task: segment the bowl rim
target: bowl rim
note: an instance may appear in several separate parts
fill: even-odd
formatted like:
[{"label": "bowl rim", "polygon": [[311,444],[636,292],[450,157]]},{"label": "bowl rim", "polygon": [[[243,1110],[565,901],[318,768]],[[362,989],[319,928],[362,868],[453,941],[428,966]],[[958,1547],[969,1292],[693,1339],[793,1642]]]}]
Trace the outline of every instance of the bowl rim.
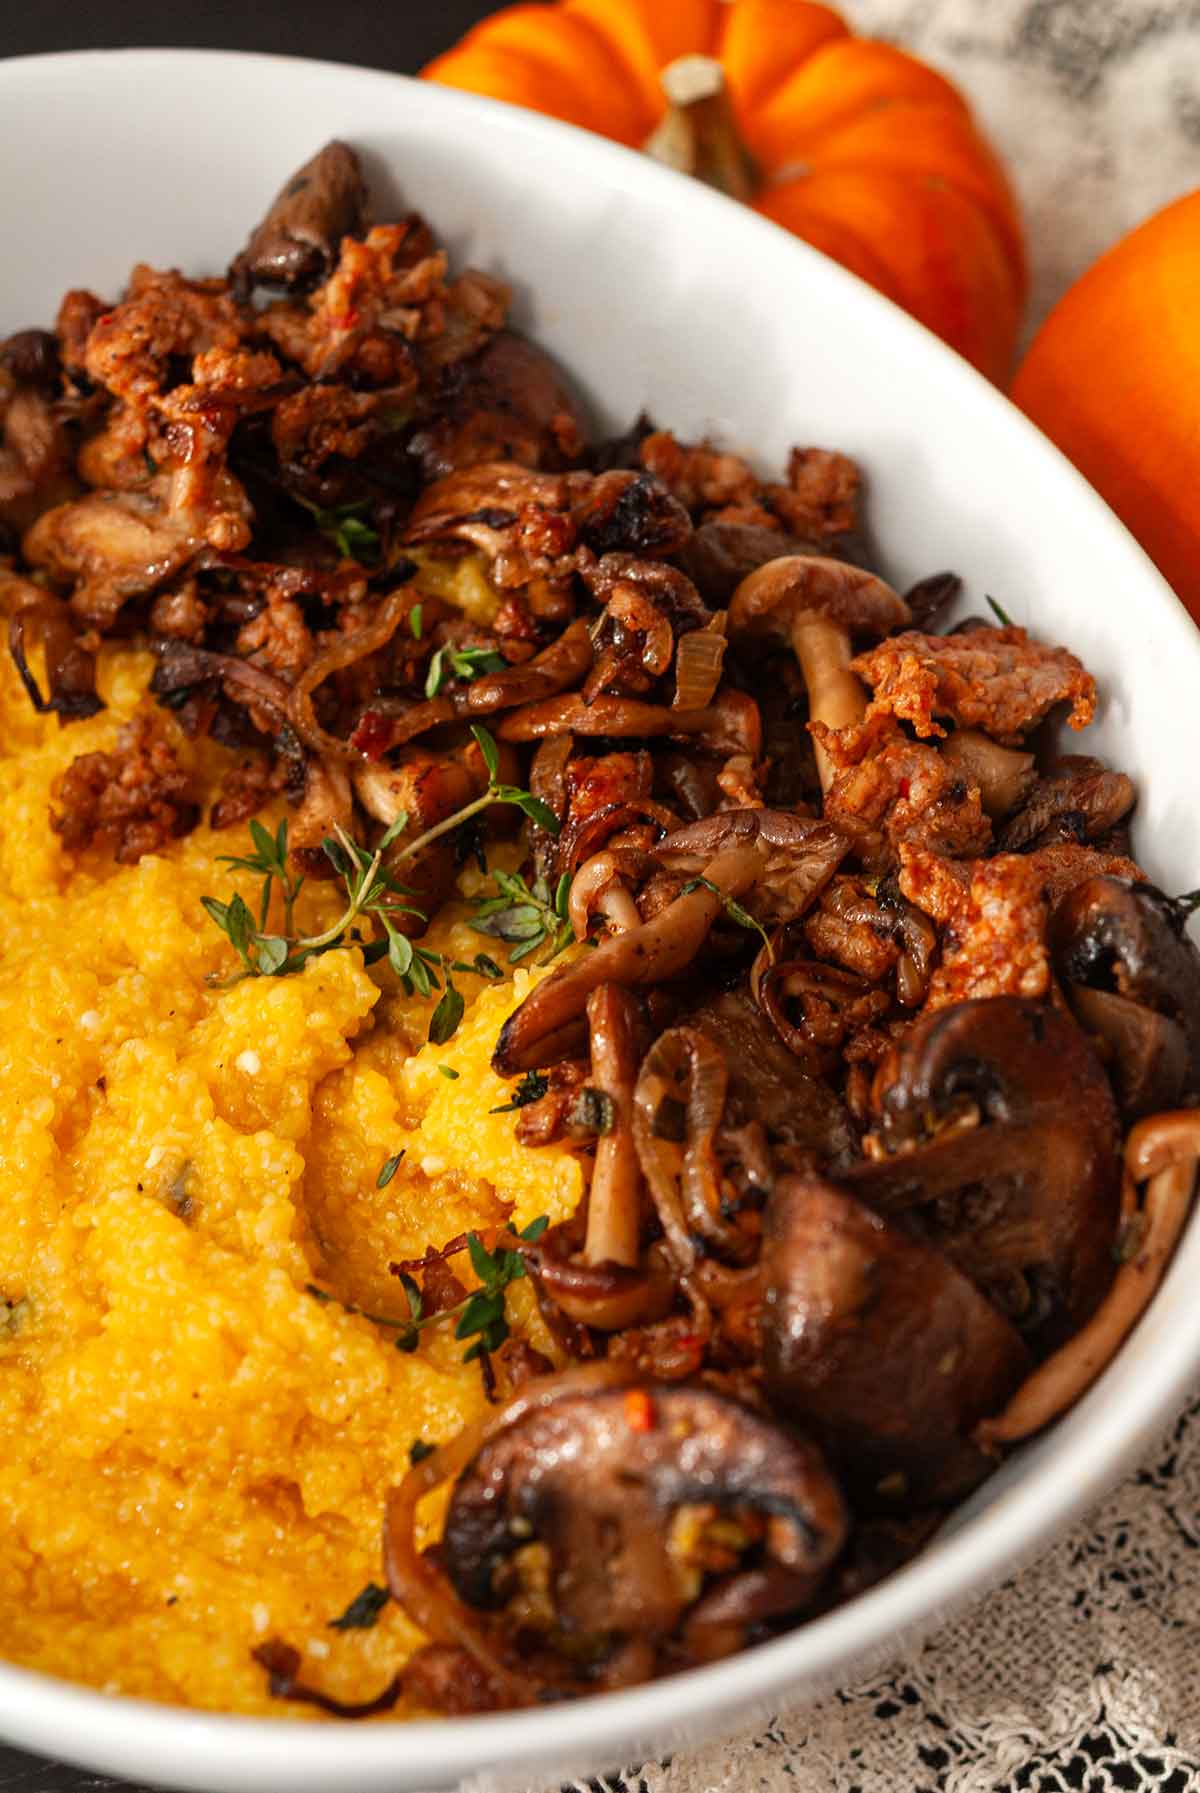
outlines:
[{"label": "bowl rim", "polygon": [[[150,1772],[179,1786],[237,1783],[249,1787],[323,1788],[354,1776],[364,1785],[454,1783],[467,1776],[585,1760],[625,1760],[677,1732],[693,1743],[744,1717],[788,1706],[788,1685],[801,1678],[805,1689],[791,1703],[808,1703],[852,1668],[860,1673],[953,1616],[1051,1543],[1105,1494],[1165,1426],[1194,1383],[1200,1361],[1200,1302],[1189,1325],[1178,1325],[1156,1360],[1154,1384],[1135,1413],[1102,1399],[1122,1356],[1055,1429],[1069,1449],[1068,1474],[1020,1477],[937,1547],[843,1607],[734,1657],[630,1689],[524,1711],[354,1726],[206,1711],[116,1695],[0,1661],[0,1721],[16,1727],[21,1745],[91,1764],[131,1763],[131,1728],[154,1765]],[[0,61],[0,96],[46,69],[66,77],[89,77],[115,67],[148,80],[179,79],[190,69],[252,64],[286,79],[389,85],[413,103],[508,137],[552,147],[556,171],[638,192],[658,205],[689,208],[721,236],[741,233],[747,250],[791,263],[799,280],[833,288],[843,309],[861,311],[934,377],[1021,438],[1023,451],[1083,512],[1088,529],[1105,544],[1117,579],[1125,577],[1145,595],[1165,650],[1200,667],[1200,637],[1179,600],[1127,530],[1078,471],[1002,393],[916,320],[848,271],[762,216],[624,147],[540,114],[382,69],[284,54],[146,46],[27,55]],[[1163,1287],[1182,1286],[1184,1240]]]}]

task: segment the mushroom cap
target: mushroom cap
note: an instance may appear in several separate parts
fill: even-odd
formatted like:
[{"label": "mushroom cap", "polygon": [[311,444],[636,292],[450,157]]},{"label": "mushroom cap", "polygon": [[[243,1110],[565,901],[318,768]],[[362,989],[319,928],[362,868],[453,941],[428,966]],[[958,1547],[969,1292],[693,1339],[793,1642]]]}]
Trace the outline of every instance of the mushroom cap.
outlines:
[{"label": "mushroom cap", "polygon": [[816,1447],[733,1400],[704,1388],[662,1383],[634,1383],[597,1392],[568,1395],[528,1413],[490,1439],[462,1472],[449,1503],[443,1541],[445,1569],[462,1600],[480,1609],[504,1604],[502,1567],[515,1552],[536,1539],[549,1549],[551,1592],[559,1623],[566,1631],[610,1639],[615,1633],[662,1639],[672,1632],[692,1599],[669,1549],[669,1527],[675,1510],[692,1505],[752,1510],[766,1517],[765,1554],[770,1561],[816,1584],[841,1548],[847,1524],[842,1498]]},{"label": "mushroom cap", "polygon": [[300,288],[316,284],[335,264],[343,236],[358,236],[366,224],[367,190],[356,153],[344,143],[333,139],[289,178],[230,269],[235,280]]},{"label": "mushroom cap", "polygon": [[786,555],[764,563],[740,582],[729,604],[728,623],[731,637],[761,638],[765,636],[789,639],[794,625],[805,619],[823,619],[846,628],[852,634],[879,638],[911,622],[907,603],[879,576],[841,560],[819,555]]},{"label": "mushroom cap", "polygon": [[763,1259],[767,1274],[762,1337],[767,1394],[777,1411],[812,1429],[865,1505],[882,1506],[954,1499],[981,1480],[993,1464],[969,1439],[978,1420],[999,1410],[1029,1370],[1029,1354],[1015,1329],[948,1259],[868,1208],[843,1186],[805,1174],[780,1179],[768,1204]]},{"label": "mushroom cap", "polygon": [[849,1181],[875,1206],[919,1212],[923,1233],[1019,1322],[1035,1346],[1050,1348],[1089,1318],[1111,1280],[1120,1186],[1120,1137],[1113,1093],[1092,1045],[1071,1017],[1056,1008],[1018,997],[992,997],[950,1005],[923,1017],[890,1052],[878,1070],[873,1097],[881,1142],[894,1156],[856,1171]]},{"label": "mushroom cap", "polygon": [[1074,984],[1115,992],[1179,1023],[1187,1037],[1189,1055],[1188,1090],[1200,1091],[1200,953],[1186,932],[1180,913],[1160,889],[1148,884],[1113,876],[1099,876],[1079,884],[1061,900],[1050,920],[1048,939],[1056,972]]}]

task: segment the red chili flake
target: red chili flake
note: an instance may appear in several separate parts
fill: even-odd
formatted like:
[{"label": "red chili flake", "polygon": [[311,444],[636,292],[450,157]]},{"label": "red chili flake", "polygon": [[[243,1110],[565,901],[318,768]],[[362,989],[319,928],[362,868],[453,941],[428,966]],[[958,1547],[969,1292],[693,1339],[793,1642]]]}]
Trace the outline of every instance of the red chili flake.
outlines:
[{"label": "red chili flake", "polygon": [[638,1389],[626,1391],[624,1399],[624,1408],[627,1425],[632,1432],[644,1434],[653,1430],[656,1423],[655,1407],[652,1399],[646,1391]]},{"label": "red chili flake", "polygon": [[900,782],[898,788],[898,796],[902,799],[907,799],[910,794],[911,786],[908,778],[903,778]]},{"label": "red chili flake", "polygon": [[340,315],[335,322],[335,328],[342,330],[351,330],[357,327],[360,320],[360,314],[356,309],[351,309]]},{"label": "red chili flake", "polygon": [[351,747],[372,761],[378,760],[392,745],[393,723],[391,718],[381,713],[368,710],[362,715],[353,732],[350,742]]}]

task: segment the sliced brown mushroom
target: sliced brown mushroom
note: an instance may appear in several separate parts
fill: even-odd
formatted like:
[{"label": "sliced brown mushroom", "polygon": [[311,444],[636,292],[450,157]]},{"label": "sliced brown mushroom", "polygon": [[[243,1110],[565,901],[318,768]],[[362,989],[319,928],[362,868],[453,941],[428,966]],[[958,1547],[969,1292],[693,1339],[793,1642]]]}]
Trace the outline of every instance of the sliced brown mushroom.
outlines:
[{"label": "sliced brown mushroom", "polygon": [[[75,620],[63,602],[44,590],[21,580],[28,600],[13,611],[9,623],[8,639],[11,656],[34,709],[40,713],[55,712],[63,721],[92,716],[105,706],[96,691],[96,655],[81,643]],[[39,641],[43,651],[47,690],[44,696],[29,665],[28,652],[33,641]]]},{"label": "sliced brown mushroom", "polygon": [[[1029,1377],[998,1416],[984,1421],[976,1430],[976,1439],[986,1447],[1013,1443],[1041,1429],[1079,1398],[1109,1363],[1149,1303],[1160,1283],[1191,1210],[1200,1162],[1200,1111],[1190,1110],[1150,1117],[1132,1130],[1126,1148],[1127,1189],[1131,1195],[1124,1214],[1119,1251],[1121,1262],[1108,1294],[1090,1322]],[[1144,1182],[1139,1211],[1135,1186]]]},{"label": "sliced brown mushroom", "polygon": [[[866,690],[850,669],[852,634],[881,637],[911,620],[904,600],[876,575],[841,561],[814,554],[773,559],[742,580],[729,605],[729,633],[736,640],[782,640],[790,645],[802,670],[809,697],[810,720],[838,730],[860,722],[866,707]],[[828,790],[836,771],[818,742],[815,753],[823,791]]]},{"label": "sliced brown mushroom", "polygon": [[632,1131],[633,1094],[641,1050],[641,1025],[634,998],[614,984],[603,984],[590,994],[587,1004],[591,1059],[588,1091],[602,1118],[588,1193],[584,1244],[577,1256],[550,1249],[550,1234],[543,1249],[529,1256],[542,1287],[571,1319],[603,1331],[615,1331],[663,1316],[674,1295],[673,1282],[658,1263],[642,1263],[642,1177]]},{"label": "sliced brown mushroom", "polygon": [[978,787],[983,810],[989,817],[998,818],[1011,814],[1025,799],[1035,783],[1036,775],[1034,755],[1020,750],[1001,746],[980,730],[959,727],[940,746],[941,757],[957,771],[968,785]]},{"label": "sliced brown mushroom", "polygon": [[739,584],[759,567],[780,557],[820,551],[814,543],[802,542],[766,525],[711,521],[700,525],[677,553],[678,562],[696,585],[707,603],[714,608],[727,606]]},{"label": "sliced brown mushroom", "polygon": [[845,1187],[808,1175],[780,1180],[768,1205],[763,1253],[766,1281],[763,1335],[766,1390],[776,1411],[812,1429],[865,1506],[893,1507],[958,1498],[984,1477],[993,1461],[970,1440],[973,1426],[1007,1400],[1029,1369],[1029,1354],[1015,1328],[942,1254],[871,1210]]},{"label": "sliced brown mushroom", "polygon": [[408,442],[408,452],[418,460],[424,480],[430,483],[461,469],[502,460],[549,471],[574,465],[587,436],[587,416],[565,373],[546,351],[516,331],[502,329],[493,334],[478,353],[456,362],[445,371],[429,418],[422,418]]},{"label": "sliced brown mushroom", "polygon": [[744,1641],[749,1623],[804,1610],[839,1552],[847,1529],[844,1503],[816,1448],[732,1400],[705,1389],[664,1383],[638,1383],[567,1396],[531,1410],[488,1440],[458,1478],[447,1513],[442,1553],[452,1585],[466,1606],[491,1613],[521,1602],[522,1587],[532,1576],[544,1576],[547,1631],[570,1639],[576,1660],[616,1657],[631,1643],[639,1645],[639,1679],[659,1667],[659,1650],[675,1637],[704,1587],[704,1532],[718,1517],[736,1576],[742,1556],[750,1556],[753,1574],[773,1577],[774,1599],[757,1583],[750,1613],[731,1602],[709,1619],[729,1629],[728,1648]]},{"label": "sliced brown mushroom", "polygon": [[1011,996],[956,1003],[924,1016],[891,1051],[877,1071],[874,1100],[880,1123],[875,1146],[887,1156],[850,1174],[847,1184],[882,1212],[911,1214],[921,1231],[1017,1323],[1036,1350],[1051,1349],[1090,1317],[1111,1281],[1120,1186],[1119,1134],[1113,1095],[1092,1045],[1071,1018],[1055,1008]]},{"label": "sliced brown mushroom", "polygon": [[[1062,899],[1051,918],[1048,939],[1056,972],[1071,987],[1111,992],[1177,1024],[1187,1041],[1188,1066],[1183,1088],[1175,1091],[1171,1100],[1200,1092],[1200,953],[1187,934],[1181,913],[1162,892],[1150,884],[1104,875],[1079,884]],[[1130,1058],[1123,1089],[1135,1088],[1135,1062]],[[1116,1033],[1100,1028],[1121,1059],[1121,1042]],[[1095,1025],[1101,1017],[1094,1004],[1090,1024]]]},{"label": "sliced brown mushroom", "polygon": [[687,968],[729,899],[738,899],[762,881],[771,891],[763,900],[772,916],[782,905],[789,918],[815,895],[846,849],[836,832],[820,822],[763,810],[730,811],[667,837],[654,854],[662,865],[688,880],[681,893],[654,917],[613,936],[542,981],[503,1025],[492,1063],[500,1076],[512,1076],[574,1052],[581,1043],[581,1018],[589,993],[609,981],[629,988],[664,982]]},{"label": "sliced brown mushroom", "polygon": [[315,285],[333,269],[343,237],[361,235],[365,228],[367,195],[358,158],[350,146],[334,139],[290,177],[230,268],[230,278],[243,293],[260,284],[301,289]]},{"label": "sliced brown mushroom", "polygon": [[996,835],[999,851],[1022,851],[1051,844],[1057,840],[1094,841],[1108,834],[1128,814],[1137,799],[1133,780],[1089,756],[1071,755],[1060,758],[1045,776],[1037,780],[1020,809]]},{"label": "sliced brown mushroom", "polygon": [[579,694],[563,695],[517,709],[498,725],[501,737],[516,742],[534,741],[567,732],[586,738],[648,739],[666,736],[685,742],[695,739],[708,751],[722,755],[745,753],[756,760],[761,752],[761,726],[756,703],[747,694],[727,687],[706,707],[693,710],[673,708],[626,696],[599,696],[590,704]]},{"label": "sliced brown mushroom", "polygon": [[1123,1118],[1128,1122],[1179,1106],[1189,1082],[1190,1059],[1187,1037],[1179,1022],[1116,992],[1091,988],[1083,984],[1068,982],[1065,987],[1070,1006],[1081,1026],[1109,1051],[1108,1066]]}]

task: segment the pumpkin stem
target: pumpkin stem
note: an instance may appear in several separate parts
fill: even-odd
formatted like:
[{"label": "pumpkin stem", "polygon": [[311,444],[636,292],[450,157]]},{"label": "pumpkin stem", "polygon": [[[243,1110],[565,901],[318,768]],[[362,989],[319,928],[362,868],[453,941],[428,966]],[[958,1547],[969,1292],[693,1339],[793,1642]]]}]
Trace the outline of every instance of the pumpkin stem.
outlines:
[{"label": "pumpkin stem", "polygon": [[748,201],[760,184],[759,170],[738,134],[722,66],[716,59],[697,53],[678,58],[661,71],[661,85],[668,104],[663,120],[643,145],[644,152],[668,166],[692,175],[737,200]]}]

